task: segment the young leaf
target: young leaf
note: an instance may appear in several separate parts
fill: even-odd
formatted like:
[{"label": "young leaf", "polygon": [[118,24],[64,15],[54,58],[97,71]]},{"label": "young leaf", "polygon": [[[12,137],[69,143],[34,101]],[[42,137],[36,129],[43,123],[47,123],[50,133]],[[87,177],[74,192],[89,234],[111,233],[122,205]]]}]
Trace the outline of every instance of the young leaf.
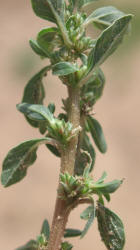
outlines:
[{"label": "young leaf", "polygon": [[[83,137],[83,141],[81,147],[81,149],[89,153],[92,160],[90,168],[90,173],[93,169],[93,167],[95,163],[95,160],[96,154],[94,149],[87,134],[85,132],[85,135]],[[82,153],[81,151],[79,155],[77,155],[75,163],[75,174],[78,175],[83,175],[84,170],[87,165],[89,159],[87,159],[87,155]]]},{"label": "young leaf", "polygon": [[64,144],[68,142],[72,135],[73,137],[72,130],[72,125],[70,122],[66,122],[57,118],[55,118],[48,108],[42,105],[33,105],[25,103],[23,103],[18,105],[17,104],[17,109],[21,112],[27,115],[27,117],[28,117],[33,120],[46,123],[46,128],[48,129],[49,135],[59,141]]},{"label": "young leaf", "polygon": [[116,8],[112,6],[108,6],[104,7],[96,9],[93,13],[88,16],[84,23],[85,27],[86,26],[90,23],[92,22],[96,27],[100,29],[104,29],[108,27],[115,21],[121,17],[125,16],[125,14],[124,13],[120,11]]},{"label": "young leaf", "polygon": [[104,171],[102,175],[96,183],[99,183],[97,184],[103,183],[107,176],[107,173],[105,172]]},{"label": "young leaf", "polygon": [[108,193],[103,193],[103,195],[108,202],[111,200],[110,194]]},{"label": "young leaf", "polygon": [[55,104],[54,103],[50,103],[48,106],[48,108],[50,111],[50,112],[54,114],[55,110]]},{"label": "young leaf", "polygon": [[[41,71],[31,78],[29,82],[27,84],[24,90],[23,98],[22,99],[22,103],[27,102],[25,103],[34,104],[43,104],[43,101],[45,96],[45,92],[44,87],[42,81],[42,79],[47,71],[50,70],[50,66],[45,66]],[[26,118],[30,125],[34,127],[39,127],[39,123],[30,119],[25,115]]]},{"label": "young leaf", "polygon": [[59,27],[65,43],[68,47],[71,47],[71,42],[68,36],[64,21],[65,7],[65,1],[63,0],[31,0],[32,2],[32,6],[35,13],[38,16],[49,21],[56,23]]},{"label": "young leaf", "polygon": [[81,235],[82,231],[81,230],[73,229],[66,229],[64,234],[64,238],[72,237],[76,237]]},{"label": "young leaf", "polygon": [[103,132],[102,128],[98,121],[93,118],[94,117],[88,116],[88,120],[87,118],[89,128],[90,130],[90,132],[94,141],[96,145],[100,151],[101,153],[105,153],[107,150],[107,146]]},{"label": "young leaf", "polygon": [[78,6],[79,10],[81,8],[83,8],[93,3],[94,2],[99,1],[97,0],[78,0]]},{"label": "young leaf", "polygon": [[104,62],[118,47],[122,41],[128,29],[128,26],[132,18],[132,15],[127,15],[118,19],[110,26],[102,32],[100,36],[97,40],[96,44],[93,50],[90,52],[88,60],[88,72],[89,72],[94,68],[98,66]]},{"label": "young leaf", "polygon": [[58,31],[59,30],[55,27],[51,27],[53,28],[45,28],[40,31],[37,37],[37,43],[38,43],[40,47],[44,52],[47,56],[48,57],[50,57],[54,47],[55,47],[54,40]]},{"label": "young leaf", "polygon": [[89,206],[80,214],[80,218],[84,220],[88,220],[90,215],[91,214],[93,210],[93,206]]},{"label": "young leaf", "polygon": [[18,104],[17,107],[18,110],[23,113],[28,117],[33,120],[37,121],[42,122],[42,121],[50,123],[54,121],[54,119],[53,115],[48,108],[42,105],[31,104],[25,103],[20,103],[22,104]]},{"label": "young leaf", "polygon": [[20,144],[14,148],[10,150],[5,159],[3,163],[1,178],[1,182],[4,187],[7,187],[18,182],[23,179],[26,175],[28,167],[32,165],[35,161],[37,157],[36,153],[38,146],[42,144],[46,144],[49,140],[50,142],[50,138],[42,138],[40,139],[35,139],[28,141],[26,141]]},{"label": "young leaf", "polygon": [[122,184],[122,180],[114,180],[114,181],[106,183],[100,183],[100,185],[97,181],[97,183],[94,183],[94,188],[96,192],[96,190],[104,194],[105,193],[112,193],[116,191],[120,186]]},{"label": "young leaf", "polygon": [[78,66],[73,64],[69,62],[61,62],[59,63],[58,63],[54,65],[53,64],[52,70],[54,75],[62,76],[70,74],[75,72],[79,70]]},{"label": "young leaf", "polygon": [[91,157],[92,161],[90,168],[90,173],[92,171],[95,163],[96,154],[94,149],[89,138],[87,134],[86,133],[83,139],[83,149],[86,150],[87,150]]},{"label": "young leaf", "polygon": [[40,47],[36,41],[31,39],[30,38],[29,43],[33,51],[38,55],[42,57],[47,57],[47,56],[44,52]]},{"label": "young leaf", "polygon": [[[42,121],[40,121],[39,124],[39,131],[42,135],[46,132],[47,128],[46,122]],[[32,121],[34,122],[33,119]]]},{"label": "young leaf", "polygon": [[35,240],[31,240],[28,242],[23,246],[16,249],[17,250],[38,250],[38,245],[36,241]]},{"label": "young leaf", "polygon": [[87,103],[89,107],[92,107],[98,99],[102,96],[104,88],[105,82],[105,78],[103,73],[101,69],[99,68],[97,68],[92,74],[91,76],[85,84],[83,85],[82,90],[82,100],[85,104]]},{"label": "young leaf", "polygon": [[100,88],[103,84],[104,86],[105,81],[105,77],[103,71],[102,72],[101,68],[97,68],[93,73],[87,82],[83,87],[85,87],[86,90],[84,91],[90,92],[88,91],[92,91],[96,88]]},{"label": "young leaf", "polygon": [[70,250],[74,247],[68,242],[62,242],[61,245],[61,250]]},{"label": "young leaf", "polygon": [[91,205],[93,206],[90,206],[84,210],[84,212],[80,215],[81,219],[88,220],[82,232],[81,237],[82,238],[83,238],[89,229],[93,222],[95,217],[95,210],[96,212],[95,206]]},{"label": "young leaf", "polygon": [[124,246],[125,242],[125,238],[124,227],[122,222],[120,218],[113,212],[107,208],[100,204],[99,203],[97,213],[98,227],[102,240],[105,244],[108,250],[122,250]]},{"label": "young leaf", "polygon": [[41,230],[41,234],[45,235],[45,236],[48,241],[50,233],[50,228],[49,224],[47,220],[44,220]]}]

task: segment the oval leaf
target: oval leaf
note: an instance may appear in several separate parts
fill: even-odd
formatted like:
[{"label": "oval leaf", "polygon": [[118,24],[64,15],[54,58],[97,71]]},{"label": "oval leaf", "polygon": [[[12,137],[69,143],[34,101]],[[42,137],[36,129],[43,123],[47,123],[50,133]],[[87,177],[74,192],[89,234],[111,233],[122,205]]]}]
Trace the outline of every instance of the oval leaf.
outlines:
[{"label": "oval leaf", "polygon": [[87,119],[90,131],[91,134],[94,141],[96,145],[100,151],[101,153],[105,153],[107,150],[107,146],[103,132],[102,128],[98,121],[93,118],[94,117],[88,116],[88,119]]},{"label": "oval leaf", "polygon": [[100,36],[97,40],[96,44],[93,50],[90,52],[88,60],[88,70],[90,71],[94,68],[98,66],[104,62],[118,47],[122,41],[124,36],[126,33],[128,29],[128,26],[132,18],[132,15],[127,15],[118,19],[110,26],[102,32]]},{"label": "oval leaf", "polygon": [[98,227],[102,240],[105,244],[108,250],[122,250],[124,246],[125,242],[125,238],[124,227],[122,222],[120,218],[113,212],[107,208],[100,204],[99,203],[97,213]]},{"label": "oval leaf", "polygon": [[92,14],[88,16],[84,23],[85,27],[86,26],[90,23],[92,22],[96,27],[100,29],[104,29],[108,27],[115,21],[121,17],[125,16],[125,14],[124,13],[120,11],[116,8],[112,6],[106,6],[108,7],[104,7],[96,9]]},{"label": "oval leaf", "polygon": [[[31,78],[31,79],[27,84],[24,90],[23,98],[22,99],[22,103],[27,102],[25,103],[34,104],[43,104],[43,101],[45,97],[45,92],[44,87],[42,81],[42,79],[45,75],[48,70],[50,70],[50,66],[45,66],[41,71]],[[30,125],[34,127],[39,127],[39,123],[31,120],[25,115],[26,118]]]},{"label": "oval leaf", "polygon": [[20,103],[22,104],[18,104],[17,107],[18,110],[23,113],[31,119],[33,120],[42,122],[42,121],[46,122],[45,121],[49,123],[53,122],[54,118],[52,112],[51,114],[50,109],[45,106],[41,105],[32,104],[24,103]]},{"label": "oval leaf", "polygon": [[42,49],[41,49],[36,41],[31,39],[30,41],[29,39],[29,43],[33,51],[38,55],[42,57],[47,57],[47,56]]},{"label": "oval leaf", "polygon": [[122,180],[114,180],[114,181],[106,183],[101,183],[99,184],[98,182],[94,184],[94,189],[102,193],[112,193],[116,191],[120,186],[122,184]]},{"label": "oval leaf", "polygon": [[45,28],[40,31],[37,37],[37,42],[41,48],[47,56],[48,57],[50,57],[51,53],[53,50],[55,46],[54,42],[53,44],[55,38],[58,31],[58,29],[54,27],[50,28]]},{"label": "oval leaf", "polygon": [[34,11],[36,15],[42,18],[52,22],[57,23],[57,24],[59,27],[65,43],[68,47],[71,47],[71,42],[68,36],[67,30],[66,29],[64,20],[65,12],[65,1],[63,0],[31,0],[32,2],[32,6]]},{"label": "oval leaf", "polygon": [[52,68],[53,74],[55,75],[62,76],[70,74],[75,72],[79,70],[77,66],[69,62],[62,62],[55,64]]},{"label": "oval leaf", "polygon": [[1,182],[4,187],[7,187],[18,182],[23,179],[26,175],[28,167],[34,163],[37,157],[36,153],[37,149],[40,144],[45,144],[47,143],[49,139],[45,138],[41,138],[43,139],[35,139],[28,141],[24,142],[20,144],[14,148],[10,150],[5,159],[3,163],[1,178]]}]

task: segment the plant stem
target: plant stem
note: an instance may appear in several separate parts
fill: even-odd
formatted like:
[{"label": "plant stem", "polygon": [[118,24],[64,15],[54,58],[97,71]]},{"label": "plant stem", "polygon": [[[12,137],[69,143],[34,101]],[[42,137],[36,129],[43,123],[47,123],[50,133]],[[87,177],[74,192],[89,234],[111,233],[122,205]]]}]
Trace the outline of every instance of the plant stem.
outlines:
[{"label": "plant stem", "polygon": [[[69,101],[68,119],[73,125],[73,129],[78,128],[80,125],[80,92],[79,88],[76,88],[68,87]],[[74,173],[75,160],[76,156],[78,140],[78,132],[77,135],[76,135],[71,139],[67,148],[63,150],[62,158],[62,167],[61,171],[63,172],[67,171],[69,174],[73,175]]]},{"label": "plant stem", "polygon": [[[66,201],[60,199],[58,195],[57,196],[55,208],[53,219],[50,236],[49,242],[47,250],[59,250],[61,246],[62,237],[63,237],[67,221],[71,210],[69,206],[67,205]],[[63,173],[67,171],[69,174],[73,175],[74,173],[75,160],[76,156],[78,140],[78,132],[70,141],[67,146],[61,150],[61,167],[60,172]],[[73,125],[73,129],[74,129],[80,126],[80,92],[79,88],[68,87],[68,98],[69,102],[68,119]]]},{"label": "plant stem", "polygon": [[[78,139],[77,149],[76,156],[76,161],[78,161],[81,153],[81,148],[83,141],[84,134],[85,130],[85,115],[82,114],[80,118],[80,125],[82,129],[79,134]],[[75,170],[76,170],[75,168],[74,173],[76,174]],[[76,167],[76,164],[75,165]]]}]

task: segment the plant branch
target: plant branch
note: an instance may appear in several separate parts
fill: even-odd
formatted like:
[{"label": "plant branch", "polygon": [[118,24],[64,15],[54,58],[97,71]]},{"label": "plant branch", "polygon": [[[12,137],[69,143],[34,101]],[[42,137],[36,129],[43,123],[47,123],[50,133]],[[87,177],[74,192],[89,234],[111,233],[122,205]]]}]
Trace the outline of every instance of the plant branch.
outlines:
[{"label": "plant branch", "polygon": [[[67,221],[68,221],[68,217],[72,208],[69,207],[66,202],[60,199],[58,195],[57,196],[55,208],[52,225],[49,243],[47,249],[50,250],[59,250],[64,233]],[[67,146],[62,148],[61,151],[61,167],[60,172],[63,173],[67,171],[69,174],[73,175],[74,173],[75,160],[76,156],[78,140],[78,132],[69,142]],[[68,113],[68,119],[73,125],[73,129],[75,129],[80,126],[80,89],[71,87],[68,87],[69,108]]]}]

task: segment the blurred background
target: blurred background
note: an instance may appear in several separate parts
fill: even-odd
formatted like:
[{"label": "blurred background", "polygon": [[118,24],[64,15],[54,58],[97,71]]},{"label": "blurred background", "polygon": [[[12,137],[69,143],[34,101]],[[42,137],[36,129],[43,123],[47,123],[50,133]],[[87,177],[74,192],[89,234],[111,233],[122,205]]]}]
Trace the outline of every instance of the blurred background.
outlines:
[{"label": "blurred background", "polygon": [[[140,184],[139,186],[140,170],[139,166],[140,158],[140,120],[139,111],[140,101],[139,97],[140,89],[140,10],[140,1],[136,0],[112,0],[104,1],[96,2],[95,7],[100,7],[106,5],[113,5],[128,13],[133,13],[135,16],[133,20],[132,31],[130,35],[126,37],[124,42],[113,56],[112,55],[102,67],[105,73],[106,79],[106,85],[103,97],[95,106],[96,117],[102,124],[108,145],[108,152],[104,156],[97,152],[97,157],[94,175],[97,179],[105,169],[108,173],[108,180],[125,178],[124,184],[112,197],[112,202],[106,205],[120,215],[125,225],[126,233],[126,250],[136,250],[140,249],[139,233],[140,229],[139,216],[140,207],[139,192]],[[38,71],[45,65],[46,61],[41,61],[39,57],[35,55],[29,47],[28,40],[35,37],[39,30],[43,27],[50,25],[34,15],[29,0],[20,1],[16,0],[1,1],[0,14],[1,33],[0,36],[0,101],[1,132],[0,159],[1,164],[9,149],[23,141],[40,136],[37,130],[29,126],[26,122],[22,114],[16,111],[15,105],[21,101],[24,87],[27,82],[34,73]],[[55,158],[43,145],[38,151],[38,158],[35,164],[29,168],[27,177],[17,185],[4,189],[1,185],[0,190],[0,250],[14,250],[39,234],[42,222],[46,217],[51,222],[54,208],[59,169],[59,159]],[[57,113],[61,108],[61,98],[67,95],[65,87],[49,73],[46,79],[46,103],[55,102],[57,107]],[[95,249],[102,250],[106,249],[100,239],[95,221],[86,237],[82,240],[76,239],[70,241],[74,243],[74,249],[79,250],[90,250]],[[83,228],[84,224],[79,217],[79,212],[85,208],[80,206],[71,215],[68,227]]]}]

